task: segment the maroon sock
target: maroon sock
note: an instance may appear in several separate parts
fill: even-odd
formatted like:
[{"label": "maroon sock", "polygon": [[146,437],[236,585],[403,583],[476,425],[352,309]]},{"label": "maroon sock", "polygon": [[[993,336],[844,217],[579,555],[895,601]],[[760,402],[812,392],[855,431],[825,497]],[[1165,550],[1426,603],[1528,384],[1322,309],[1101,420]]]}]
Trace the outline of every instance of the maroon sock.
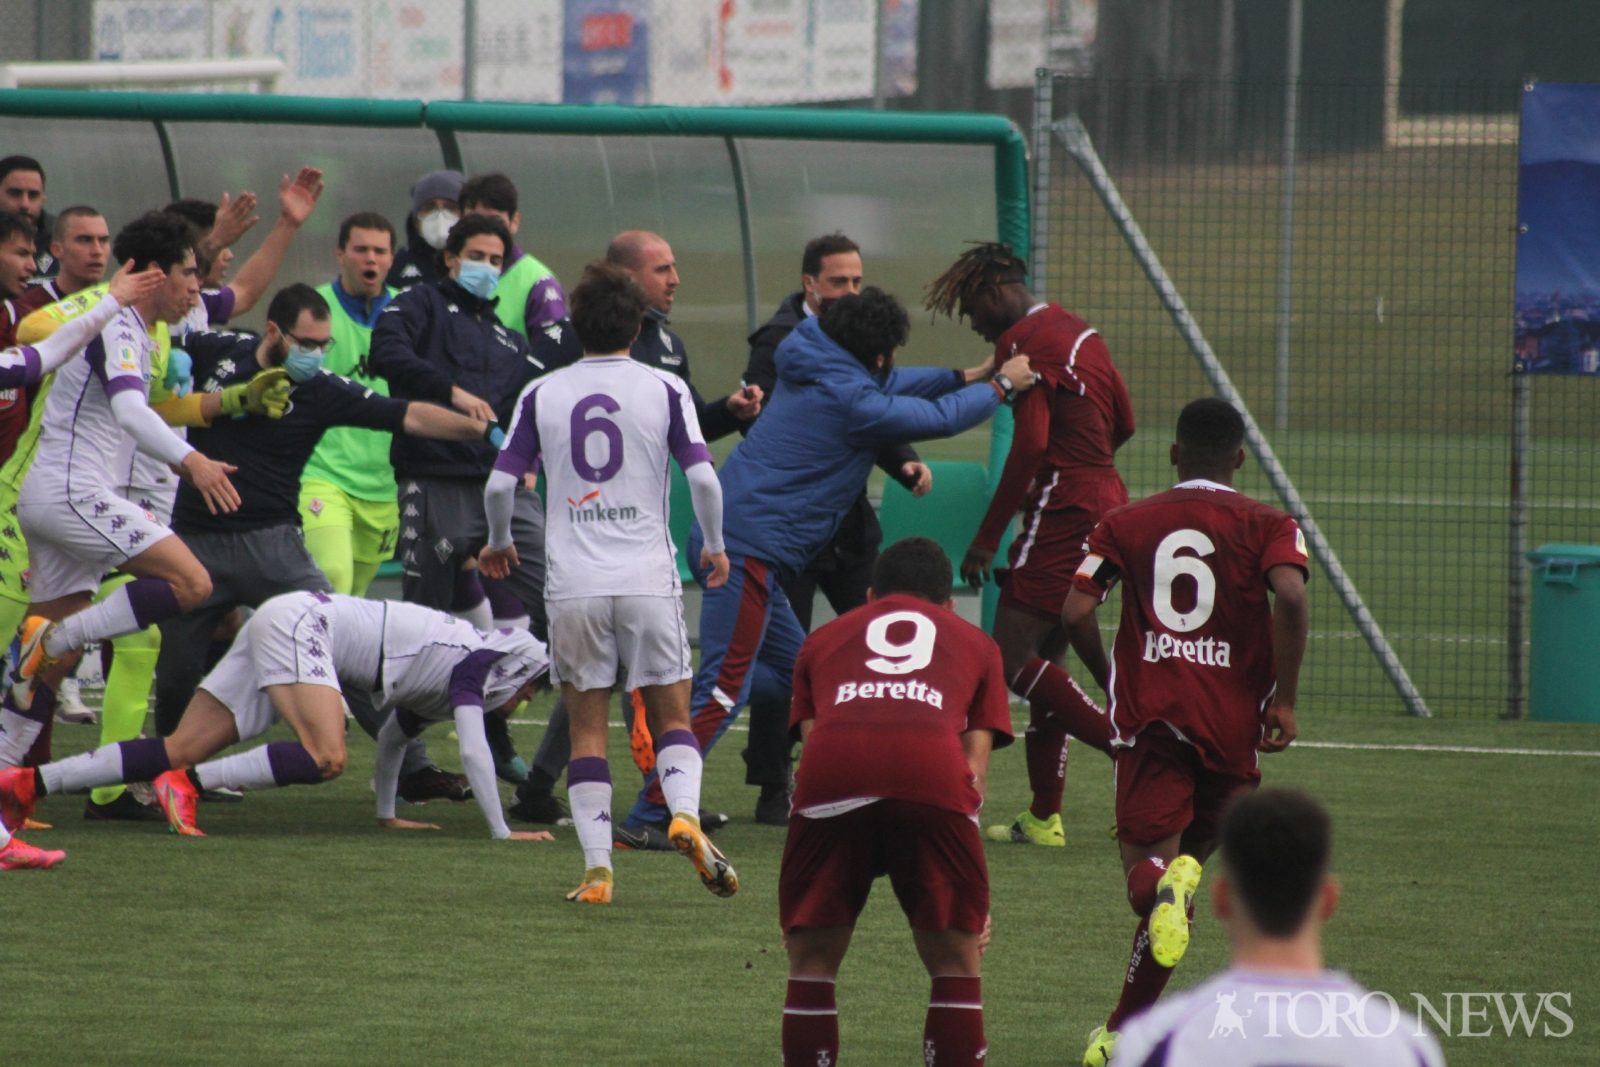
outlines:
[{"label": "maroon sock", "polygon": [[1126,1019],[1152,1005],[1159,997],[1173,973],[1173,969],[1163,967],[1156,963],[1150,951],[1148,920],[1142,919],[1137,929],[1123,987],[1117,1004],[1106,1024],[1107,1029],[1117,1031]]},{"label": "maroon sock", "polygon": [[835,999],[835,983],[830,980],[789,978],[782,1024],[782,1050],[784,1067],[814,1067],[837,1064],[839,1047],[838,1021]]},{"label": "maroon sock", "polygon": [[1166,871],[1166,865],[1160,860],[1152,857],[1139,861],[1128,871],[1126,880],[1128,899],[1134,913],[1142,919],[1148,918],[1156,903],[1157,884]]},{"label": "maroon sock", "polygon": [[1051,718],[1068,734],[1107,754],[1111,754],[1111,728],[1108,716],[1061,667],[1035,656],[1019,672],[1013,688],[1017,694],[1030,702],[1031,721]]},{"label": "maroon sock", "polygon": [[933,978],[929,1006],[925,1022],[923,1056],[928,1067],[982,1067],[988,1051],[984,1035],[981,995],[981,978],[975,977],[942,976]]},{"label": "maroon sock", "polygon": [[1025,752],[1029,785],[1033,795],[1029,810],[1036,819],[1046,820],[1060,812],[1064,790],[1069,740],[1067,733],[1055,719],[1041,714],[1039,705],[1032,706],[1034,717],[1025,731]]}]

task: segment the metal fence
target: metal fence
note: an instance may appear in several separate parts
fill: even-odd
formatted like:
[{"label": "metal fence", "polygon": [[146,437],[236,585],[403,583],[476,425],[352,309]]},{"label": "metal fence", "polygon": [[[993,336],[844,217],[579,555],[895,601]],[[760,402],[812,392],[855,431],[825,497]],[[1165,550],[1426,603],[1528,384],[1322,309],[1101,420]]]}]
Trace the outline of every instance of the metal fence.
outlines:
[{"label": "metal fence", "polygon": [[[1037,98],[1034,263],[1050,296],[1079,311],[1102,331],[1129,382],[1142,428],[1118,461],[1134,495],[1157,491],[1171,481],[1165,454],[1177,410],[1191,397],[1233,389],[1262,431],[1241,488],[1272,503],[1295,502],[1326,541],[1322,572],[1313,588],[1313,633],[1301,693],[1314,714],[1412,712],[1454,717],[1519,715],[1523,696],[1525,548],[1542,543],[1593,541],[1600,503],[1591,461],[1597,400],[1590,380],[1513,377],[1511,333],[1516,226],[1518,87],[1433,90],[1430,117],[1406,118],[1383,85],[1300,84],[1297,105],[1283,84],[1195,82],[1133,83],[1042,74]],[[1513,455],[1517,394],[1527,396],[1527,449]]]}]

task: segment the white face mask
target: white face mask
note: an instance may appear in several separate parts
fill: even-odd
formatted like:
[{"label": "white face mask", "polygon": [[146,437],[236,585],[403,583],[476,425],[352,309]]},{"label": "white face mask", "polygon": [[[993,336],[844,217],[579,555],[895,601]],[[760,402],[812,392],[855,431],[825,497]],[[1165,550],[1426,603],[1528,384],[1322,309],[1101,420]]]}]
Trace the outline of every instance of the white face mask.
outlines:
[{"label": "white face mask", "polygon": [[442,209],[437,209],[419,218],[419,231],[426,242],[436,249],[442,249],[445,245],[449,232],[459,219],[459,215]]}]

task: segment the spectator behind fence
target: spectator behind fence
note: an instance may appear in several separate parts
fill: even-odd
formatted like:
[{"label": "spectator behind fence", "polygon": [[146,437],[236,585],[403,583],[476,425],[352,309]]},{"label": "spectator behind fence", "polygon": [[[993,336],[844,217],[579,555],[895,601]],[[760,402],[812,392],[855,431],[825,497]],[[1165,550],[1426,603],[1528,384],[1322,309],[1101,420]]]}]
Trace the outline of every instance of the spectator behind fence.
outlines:
[{"label": "spectator behind fence", "polygon": [[459,171],[446,169],[430,172],[419,177],[411,187],[411,209],[406,217],[405,228],[407,240],[404,247],[397,250],[386,283],[394,289],[403,290],[418,284],[433,283],[440,278],[440,258],[452,228],[460,218],[459,198],[464,177]]}]

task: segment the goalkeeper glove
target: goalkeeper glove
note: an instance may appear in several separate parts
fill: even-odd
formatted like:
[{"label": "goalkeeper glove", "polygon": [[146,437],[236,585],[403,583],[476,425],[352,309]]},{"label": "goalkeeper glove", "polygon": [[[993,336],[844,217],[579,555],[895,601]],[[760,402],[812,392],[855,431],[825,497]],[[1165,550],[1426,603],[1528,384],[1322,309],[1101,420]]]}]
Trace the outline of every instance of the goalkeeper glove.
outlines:
[{"label": "goalkeeper glove", "polygon": [[164,384],[170,395],[180,397],[188,395],[192,388],[192,359],[186,351],[181,348],[175,347],[170,350]]},{"label": "goalkeeper glove", "polygon": [[[278,418],[286,411],[290,384],[287,371],[280,367],[261,370],[249,380],[226,387],[220,393],[222,413],[239,418],[246,413]],[[269,405],[268,394],[273,393],[274,401]],[[281,385],[281,396],[274,392]],[[271,408],[276,405],[276,414]]]}]

